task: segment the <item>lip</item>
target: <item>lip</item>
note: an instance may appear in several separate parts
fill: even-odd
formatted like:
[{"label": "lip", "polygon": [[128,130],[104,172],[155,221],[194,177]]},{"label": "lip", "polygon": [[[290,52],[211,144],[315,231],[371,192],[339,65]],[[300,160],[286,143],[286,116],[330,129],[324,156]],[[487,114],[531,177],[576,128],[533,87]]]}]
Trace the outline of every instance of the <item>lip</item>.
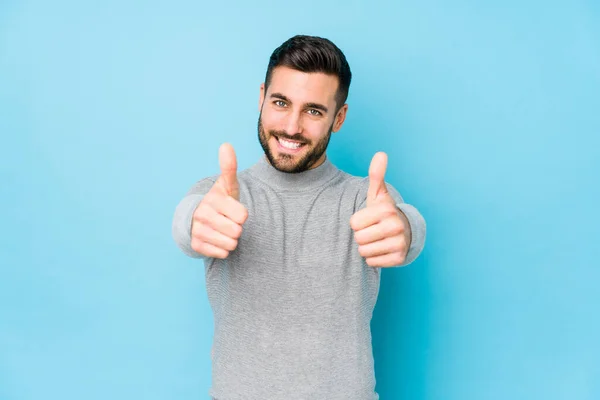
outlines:
[{"label": "lip", "polygon": [[275,140],[276,140],[277,146],[279,151],[282,152],[289,154],[295,154],[301,152],[306,145],[304,142],[299,148],[295,149],[290,149],[285,147],[279,142],[279,138],[276,136],[274,136]]}]

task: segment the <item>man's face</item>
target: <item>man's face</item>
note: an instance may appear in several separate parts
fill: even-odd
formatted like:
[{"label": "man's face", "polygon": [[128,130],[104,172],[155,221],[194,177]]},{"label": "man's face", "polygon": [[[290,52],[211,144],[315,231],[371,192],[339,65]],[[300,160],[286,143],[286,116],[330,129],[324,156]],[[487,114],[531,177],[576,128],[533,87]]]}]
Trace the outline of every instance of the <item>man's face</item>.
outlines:
[{"label": "man's face", "polygon": [[336,104],[335,97],[338,86],[337,76],[320,73],[305,73],[286,67],[276,67],[273,71],[268,89],[261,85],[259,108],[258,133],[260,143],[270,163],[277,169],[283,172],[295,173],[318,167],[324,162],[326,149],[332,132],[337,132],[343,123],[347,109],[346,104],[336,113]]}]

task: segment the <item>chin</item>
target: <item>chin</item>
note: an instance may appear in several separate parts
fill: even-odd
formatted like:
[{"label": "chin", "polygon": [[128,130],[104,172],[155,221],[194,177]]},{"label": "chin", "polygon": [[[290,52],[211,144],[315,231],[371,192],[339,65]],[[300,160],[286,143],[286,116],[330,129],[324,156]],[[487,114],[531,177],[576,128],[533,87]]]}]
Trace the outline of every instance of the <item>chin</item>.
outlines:
[{"label": "chin", "polygon": [[300,172],[302,171],[297,171],[297,168],[301,162],[304,151],[302,151],[297,154],[289,154],[285,152],[280,150],[276,141],[274,145],[270,147],[271,160],[274,167],[278,170],[282,172],[286,172],[291,173]]}]

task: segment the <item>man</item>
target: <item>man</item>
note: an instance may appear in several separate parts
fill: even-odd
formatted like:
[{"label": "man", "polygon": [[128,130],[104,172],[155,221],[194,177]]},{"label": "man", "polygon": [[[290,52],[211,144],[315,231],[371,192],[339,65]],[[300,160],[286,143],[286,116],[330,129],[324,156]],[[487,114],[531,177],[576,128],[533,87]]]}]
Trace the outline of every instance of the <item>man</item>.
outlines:
[{"label": "man", "polygon": [[401,266],[411,263],[422,250],[425,239],[425,221],[415,208],[404,203],[398,192],[383,181],[388,159],[384,152],[373,156],[368,178],[354,177],[336,168],[325,156],[331,134],[342,127],[348,108],[346,101],[351,79],[350,68],[343,53],[329,40],[316,37],[296,36],[283,43],[271,56],[265,81],[260,88],[258,138],[266,156],[253,166],[238,173],[234,149],[228,144],[222,145],[219,152],[221,174],[200,180],[176,207],[172,233],[177,244],[187,255],[204,259],[208,298],[214,313],[213,374],[210,395],[217,400],[291,400],[295,399],[376,400],[370,324],[379,289],[381,267]]}]

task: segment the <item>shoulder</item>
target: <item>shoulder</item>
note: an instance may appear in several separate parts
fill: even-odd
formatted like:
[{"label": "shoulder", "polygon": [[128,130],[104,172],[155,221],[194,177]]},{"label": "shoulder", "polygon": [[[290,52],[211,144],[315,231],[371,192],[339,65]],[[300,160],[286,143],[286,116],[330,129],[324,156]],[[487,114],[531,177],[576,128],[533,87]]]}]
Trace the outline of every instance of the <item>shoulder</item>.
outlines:
[{"label": "shoulder", "polygon": [[[349,189],[355,192],[356,197],[358,202],[358,208],[362,208],[366,202],[368,192],[370,183],[369,177],[363,177],[351,175],[347,173],[343,172],[344,176],[344,185],[347,185]],[[386,187],[390,195],[394,200],[398,204],[405,203],[401,195],[397,189],[390,182],[386,181],[385,182]]]},{"label": "shoulder", "polygon": [[192,186],[188,192],[188,195],[193,194],[206,194],[212,187],[220,175],[213,175],[201,179]]},{"label": "shoulder", "polygon": [[352,175],[342,170],[338,170],[336,178],[331,181],[329,187],[339,194],[341,198],[353,201],[355,210],[359,209],[366,199],[368,188],[368,178]]}]

